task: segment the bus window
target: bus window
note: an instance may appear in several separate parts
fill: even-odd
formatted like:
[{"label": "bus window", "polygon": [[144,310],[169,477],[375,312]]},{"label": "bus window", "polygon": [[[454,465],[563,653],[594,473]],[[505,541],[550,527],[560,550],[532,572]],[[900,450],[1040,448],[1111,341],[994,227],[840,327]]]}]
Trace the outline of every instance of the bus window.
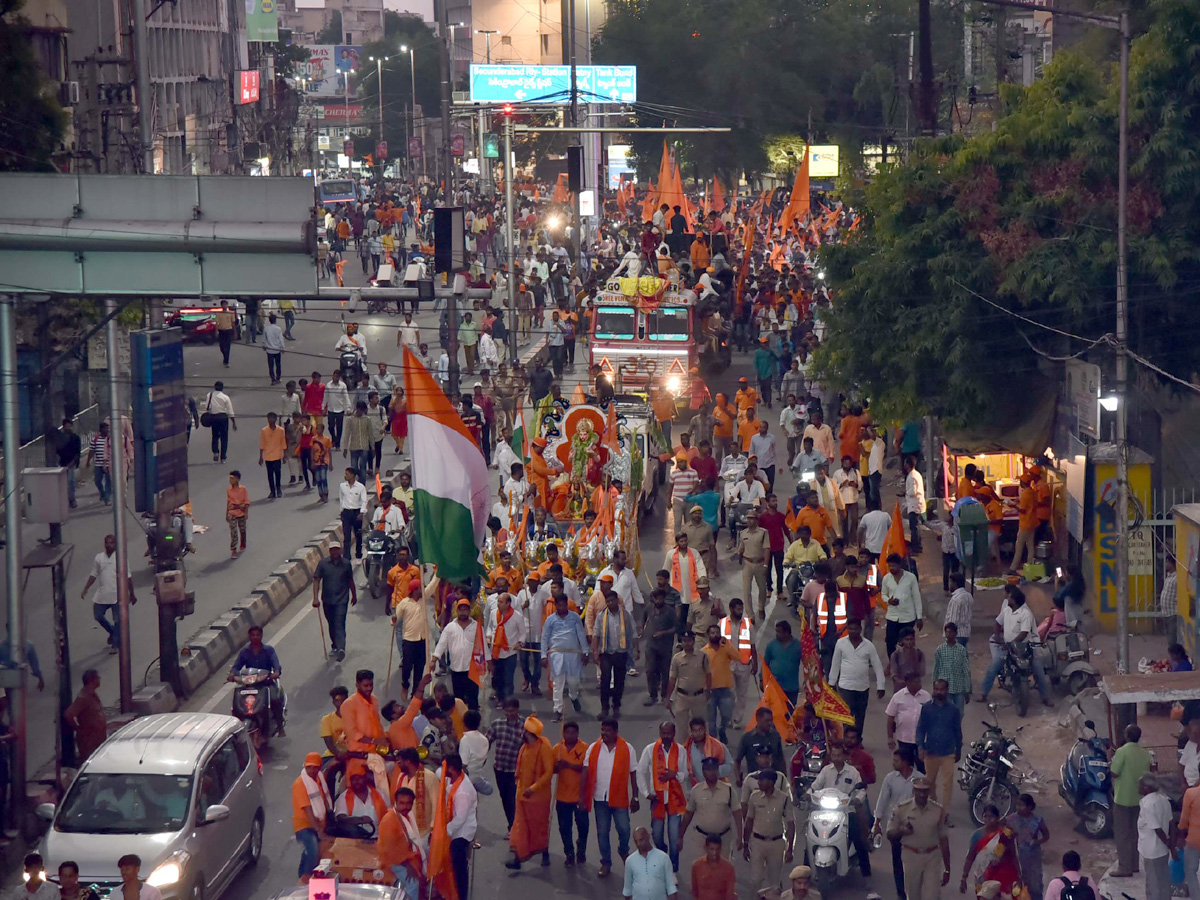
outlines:
[{"label": "bus window", "polygon": [[671,307],[661,307],[656,310],[645,313],[648,337],[654,341],[687,341],[690,337],[688,328],[689,322],[689,308]]},{"label": "bus window", "polygon": [[353,202],[356,198],[356,192],[354,182],[348,179],[327,179],[317,184],[317,197],[320,204],[343,202]]},{"label": "bus window", "polygon": [[634,311],[632,307],[624,306],[600,306],[595,309],[595,325],[594,336],[598,339],[607,339],[630,340],[634,339]]}]

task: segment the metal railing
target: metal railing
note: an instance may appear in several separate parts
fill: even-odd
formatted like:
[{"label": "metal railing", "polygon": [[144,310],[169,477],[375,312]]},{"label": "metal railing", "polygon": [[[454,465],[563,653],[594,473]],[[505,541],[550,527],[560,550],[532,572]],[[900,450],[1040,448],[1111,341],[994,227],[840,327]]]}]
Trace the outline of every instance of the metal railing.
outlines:
[{"label": "metal railing", "polygon": [[[92,437],[98,432],[98,428],[105,415],[98,404],[93,404],[75,414],[73,418],[76,433],[80,436],[83,449],[83,457],[86,458],[87,446]],[[41,435],[18,447],[18,470],[44,467],[46,463],[45,448],[45,435]],[[8,491],[3,488],[3,478],[0,474],[0,510],[8,498]],[[5,451],[0,447],[0,461],[4,459]]]}]

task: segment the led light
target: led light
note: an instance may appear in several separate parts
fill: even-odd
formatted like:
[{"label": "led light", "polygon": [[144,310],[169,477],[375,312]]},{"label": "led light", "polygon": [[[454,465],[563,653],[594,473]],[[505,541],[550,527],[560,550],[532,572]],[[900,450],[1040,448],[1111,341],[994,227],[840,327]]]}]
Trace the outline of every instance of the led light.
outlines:
[{"label": "led light", "polygon": [[548,228],[555,229],[559,227],[560,223],[560,218],[556,215],[551,215],[547,217],[546,223]]},{"label": "led light", "polygon": [[146,880],[147,884],[154,887],[162,887],[178,883],[182,877],[182,868],[179,862],[170,860],[157,867]]},{"label": "led light", "polygon": [[673,375],[668,378],[666,382],[666,386],[668,390],[674,393],[679,391],[681,387],[681,381],[679,376]]},{"label": "led light", "polygon": [[825,280],[826,276],[824,271],[823,270],[818,272],[817,276],[819,280]]},{"label": "led light", "polygon": [[1119,398],[1115,395],[1112,395],[1100,398],[1099,402],[1102,408],[1110,412],[1114,412],[1118,409],[1119,403]]},{"label": "led light", "polygon": [[832,810],[838,809],[841,805],[841,801],[836,796],[822,796],[819,802],[821,809]]}]

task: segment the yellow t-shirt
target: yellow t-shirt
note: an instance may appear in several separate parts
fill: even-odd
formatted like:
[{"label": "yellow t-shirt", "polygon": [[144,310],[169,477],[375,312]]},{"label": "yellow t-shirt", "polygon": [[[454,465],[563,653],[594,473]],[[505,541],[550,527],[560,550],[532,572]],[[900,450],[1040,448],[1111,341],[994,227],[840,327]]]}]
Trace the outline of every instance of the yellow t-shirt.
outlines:
[{"label": "yellow t-shirt", "polygon": [[718,647],[714,648],[710,642],[705,644],[703,651],[709,658],[712,689],[724,688],[733,689],[733,678],[731,664],[738,659],[738,655],[729,642],[725,641]]},{"label": "yellow t-shirt", "polygon": [[[332,712],[323,717],[320,722],[319,735],[322,739],[329,737],[333,739],[336,746],[345,747],[346,731],[343,721],[338,713]],[[322,754],[325,758],[333,756],[326,745]]]},{"label": "yellow t-shirt", "polygon": [[860,472],[863,478],[867,477],[869,473],[869,460],[870,452],[876,439],[867,438],[859,442],[862,449],[860,461]]}]

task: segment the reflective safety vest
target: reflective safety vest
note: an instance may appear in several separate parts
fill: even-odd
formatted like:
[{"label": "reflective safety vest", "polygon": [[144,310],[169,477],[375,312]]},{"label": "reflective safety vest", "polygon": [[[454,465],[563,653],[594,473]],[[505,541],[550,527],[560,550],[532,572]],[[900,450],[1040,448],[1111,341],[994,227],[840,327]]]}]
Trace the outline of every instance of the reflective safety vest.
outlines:
[{"label": "reflective safety vest", "polygon": [[[749,618],[744,614],[740,621],[737,646],[740,662],[744,665],[748,665],[751,660],[753,646],[752,641]],[[728,616],[720,619],[719,626],[722,637],[732,645],[732,636],[730,620]]]},{"label": "reflective safety vest", "polygon": [[[847,597],[845,592],[839,591],[833,617],[835,629],[838,637],[846,635],[846,626],[848,621],[847,606]],[[828,623],[827,594],[823,592],[818,596],[816,610],[820,636],[824,637],[826,632]]]}]

